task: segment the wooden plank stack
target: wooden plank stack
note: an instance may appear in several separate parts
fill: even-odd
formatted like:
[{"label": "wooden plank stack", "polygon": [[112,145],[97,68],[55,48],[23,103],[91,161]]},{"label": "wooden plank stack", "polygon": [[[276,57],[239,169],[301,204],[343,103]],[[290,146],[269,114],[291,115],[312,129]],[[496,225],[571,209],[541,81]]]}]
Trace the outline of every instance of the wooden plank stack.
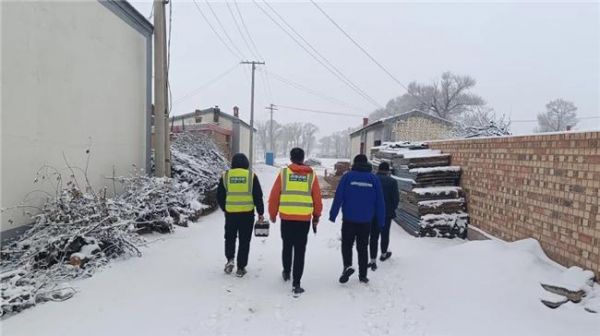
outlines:
[{"label": "wooden plank stack", "polygon": [[393,177],[398,183],[400,194],[400,204],[396,212],[397,216],[395,221],[412,235],[419,237],[427,237],[466,238],[467,229],[469,218],[467,213],[464,191],[459,187],[461,167],[450,165],[450,156],[439,151],[418,147],[418,149],[400,148],[393,153],[387,153],[394,151],[389,149],[384,153],[373,153],[373,162],[375,166],[375,159],[391,161],[393,169]]}]

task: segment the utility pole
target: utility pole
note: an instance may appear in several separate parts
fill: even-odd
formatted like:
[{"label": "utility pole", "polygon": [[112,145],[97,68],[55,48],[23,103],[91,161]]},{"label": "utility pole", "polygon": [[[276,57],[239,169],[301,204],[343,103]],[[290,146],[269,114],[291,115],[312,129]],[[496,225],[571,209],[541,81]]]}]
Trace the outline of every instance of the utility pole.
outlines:
[{"label": "utility pole", "polygon": [[252,64],[252,70],[251,93],[251,103],[250,132],[250,144],[249,157],[250,167],[252,169],[254,157],[253,159],[254,147],[253,141],[254,137],[254,95],[255,79],[255,75],[256,65],[264,65],[266,62],[250,61],[242,61],[241,64]]},{"label": "utility pole", "polygon": [[278,110],[275,106],[275,105],[271,103],[270,106],[264,108],[270,110],[270,125],[269,136],[270,142],[269,147],[269,151],[273,153],[274,156],[274,150],[273,131],[273,114],[274,110]]},{"label": "utility pole", "polygon": [[154,107],[155,153],[155,175],[162,178],[166,173],[166,156],[165,149],[168,124],[166,121],[166,72],[165,59],[166,51],[165,2],[162,0],[154,0],[153,6],[154,14]]}]

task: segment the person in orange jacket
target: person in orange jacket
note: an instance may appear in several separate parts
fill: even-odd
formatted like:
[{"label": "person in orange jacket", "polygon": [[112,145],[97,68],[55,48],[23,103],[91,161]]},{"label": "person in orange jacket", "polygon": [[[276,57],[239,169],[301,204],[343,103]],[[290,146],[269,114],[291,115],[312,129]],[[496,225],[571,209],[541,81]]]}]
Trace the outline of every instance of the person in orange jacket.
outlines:
[{"label": "person in orange jacket", "polygon": [[[274,223],[278,213],[281,220],[281,235],[283,243],[282,254],[283,271],[282,276],[284,281],[289,281],[292,272],[292,289],[294,296],[298,296],[305,291],[300,285],[303,272],[307,239],[311,224],[315,233],[322,209],[321,191],[317,177],[311,167],[304,165],[304,151],[300,148],[293,148],[290,153],[291,164],[282,168],[273,185],[269,199],[269,210],[270,220]],[[293,274],[292,271],[292,253],[293,255]]]}]

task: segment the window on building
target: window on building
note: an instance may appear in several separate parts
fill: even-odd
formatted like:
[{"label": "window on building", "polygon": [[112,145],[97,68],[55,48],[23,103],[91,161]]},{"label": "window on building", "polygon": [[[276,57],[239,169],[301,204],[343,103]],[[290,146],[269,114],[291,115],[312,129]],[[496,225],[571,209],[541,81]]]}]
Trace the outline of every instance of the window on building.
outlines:
[{"label": "window on building", "polygon": [[219,112],[214,112],[213,117],[213,121],[214,123],[218,123],[219,121]]},{"label": "window on building", "polygon": [[380,146],[382,142],[381,140],[375,140],[374,142],[374,146]]},{"label": "window on building", "polygon": [[202,121],[202,116],[196,116],[195,119],[195,123],[201,123]]}]

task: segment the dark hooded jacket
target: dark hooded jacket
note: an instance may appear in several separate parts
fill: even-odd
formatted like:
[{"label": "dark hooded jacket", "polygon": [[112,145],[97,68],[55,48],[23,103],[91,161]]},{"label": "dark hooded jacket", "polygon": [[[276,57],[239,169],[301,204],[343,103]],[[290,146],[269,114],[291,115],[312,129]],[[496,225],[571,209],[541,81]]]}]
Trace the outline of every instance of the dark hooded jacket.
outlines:
[{"label": "dark hooded jacket", "polygon": [[343,175],[337,187],[333,203],[330,210],[330,220],[334,223],[341,207],[344,221],[356,223],[363,223],[369,225],[374,219],[380,227],[384,227],[385,211],[385,207],[382,190],[379,178],[372,173],[372,166],[367,162],[354,163],[351,170]]},{"label": "dark hooded jacket", "polygon": [[398,185],[396,181],[386,173],[378,172],[377,176],[380,180],[383,192],[385,202],[386,218],[391,219],[396,217],[396,210],[399,204],[400,199]]},{"label": "dark hooded jacket", "polygon": [[[256,211],[259,215],[263,215],[264,213],[263,193],[258,179],[255,173],[254,175],[253,180],[253,189],[252,191],[254,204]],[[217,201],[219,206],[225,213],[226,197],[227,193],[224,184],[222,176],[219,180],[217,191]],[[249,169],[249,162],[247,158],[244,154],[238,153],[233,156],[231,165],[231,169],[241,168],[245,169]],[[247,213],[249,214],[253,214],[253,211]]]}]

